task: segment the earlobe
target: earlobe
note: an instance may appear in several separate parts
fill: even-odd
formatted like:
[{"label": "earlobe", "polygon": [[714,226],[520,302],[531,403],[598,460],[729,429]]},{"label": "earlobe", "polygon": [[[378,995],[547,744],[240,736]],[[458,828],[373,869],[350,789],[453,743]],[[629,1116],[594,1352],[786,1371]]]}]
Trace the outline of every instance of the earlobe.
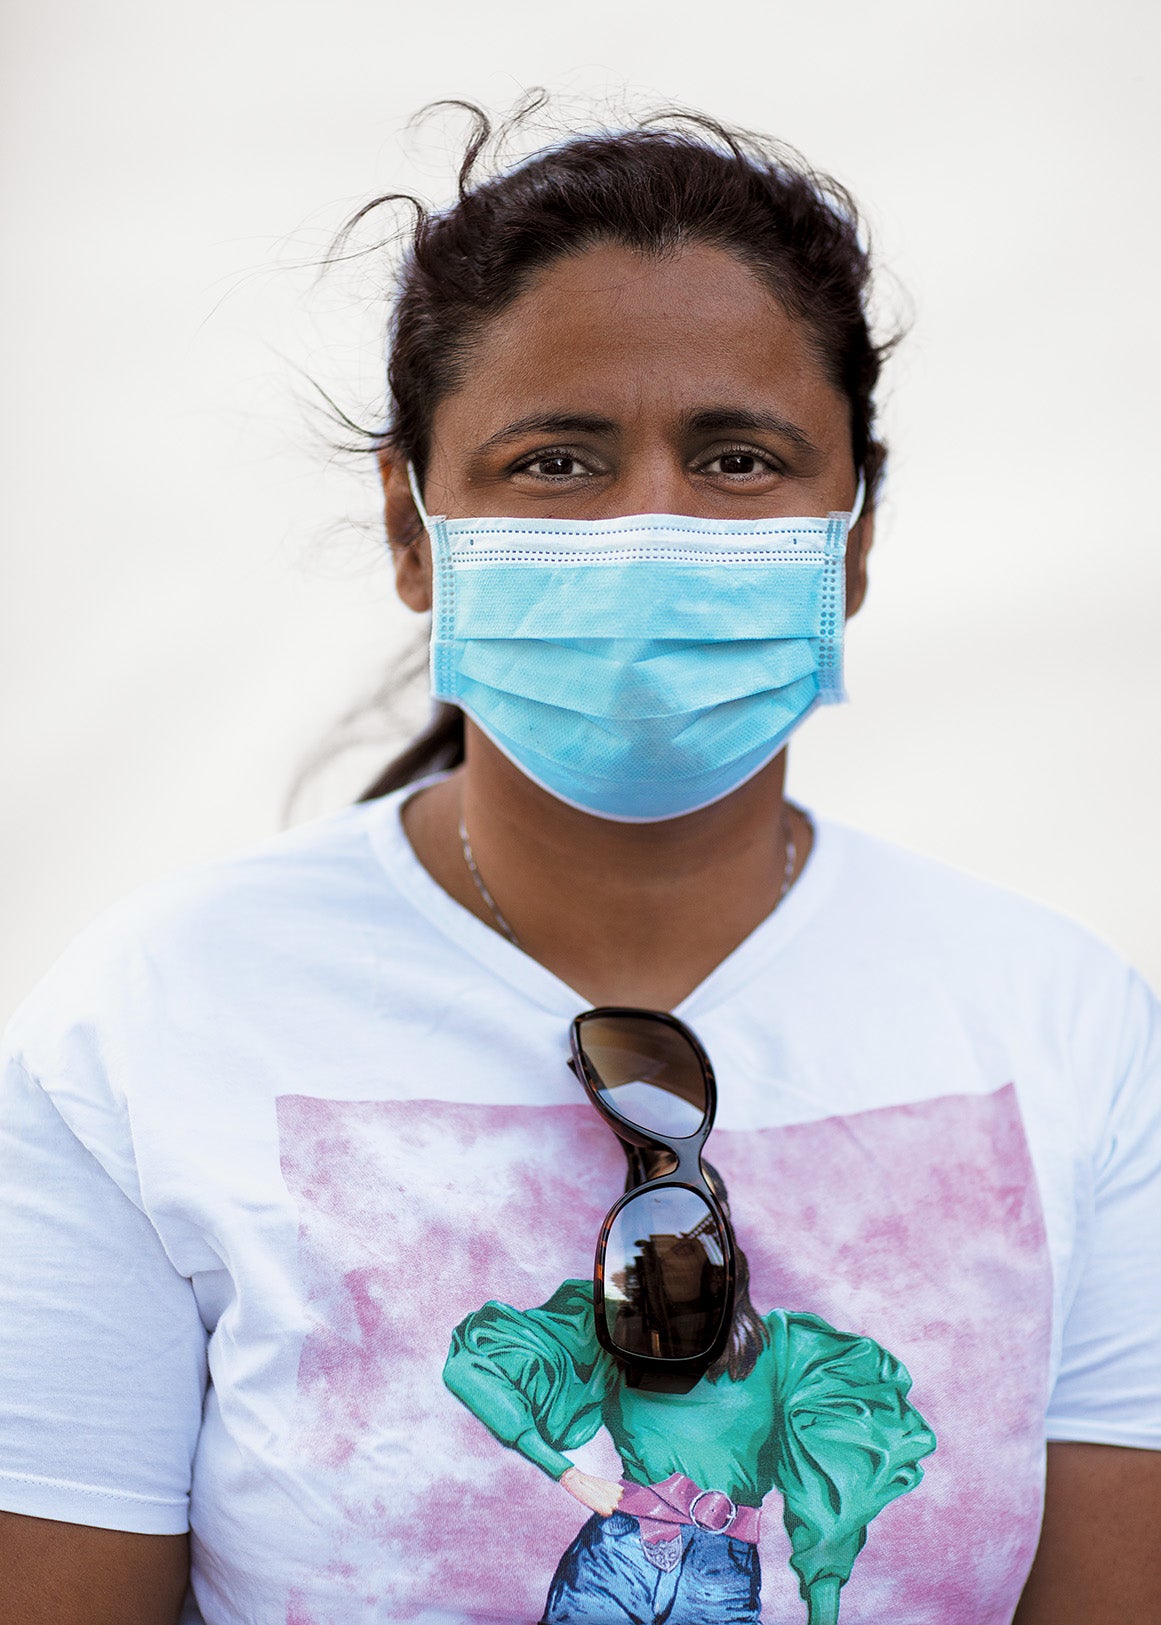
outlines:
[{"label": "earlobe", "polygon": [[405,605],[417,613],[427,613],[432,607],[432,572],[429,540],[412,498],[405,463],[382,452],[379,459],[380,473],[384,494],[384,513],[387,538],[393,554],[397,594]]},{"label": "earlobe", "polygon": [[431,611],[433,603],[431,562],[429,545],[425,535],[422,540],[403,548],[394,550],[395,579],[397,595],[408,608],[417,613],[427,613]]}]

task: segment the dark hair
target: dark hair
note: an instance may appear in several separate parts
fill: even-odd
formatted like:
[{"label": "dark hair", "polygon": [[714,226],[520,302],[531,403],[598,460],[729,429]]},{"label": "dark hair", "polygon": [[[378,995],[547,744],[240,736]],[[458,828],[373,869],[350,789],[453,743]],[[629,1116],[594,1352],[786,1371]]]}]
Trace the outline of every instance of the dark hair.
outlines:
[{"label": "dark hair", "polygon": [[[491,123],[480,109],[454,102],[469,113],[474,125],[459,175],[459,199],[443,212],[430,213],[415,199],[416,225],[399,277],[390,331],[388,418],[375,447],[411,461],[423,478],[435,407],[461,380],[480,331],[519,296],[536,273],[559,258],[611,241],[656,256],[694,242],[721,247],[752,268],[806,330],[828,375],[850,403],[852,451],[873,502],[886,451],[875,435],[874,389],[891,342],[874,343],[867,316],[870,266],[854,202],[842,185],[810,168],[794,150],[685,111],[658,115],[622,131],[577,135],[477,184],[477,163],[493,139]],[[427,729],[363,793],[370,799],[463,759],[463,717],[457,707],[440,705]],[[342,245],[365,216],[397,195],[366,204],[339,235]],[[543,98],[522,109],[517,121],[543,105]]]},{"label": "dark hair", "polygon": [[[728,1374],[732,1381],[741,1381],[751,1373],[761,1352],[770,1343],[770,1335],[765,1323],[754,1307],[750,1295],[750,1270],[747,1256],[739,1245],[736,1249],[736,1265],[734,1315],[729,1340],[724,1351],[705,1373],[713,1382]],[[703,1159],[703,1168],[708,1182],[729,1215],[729,1196],[725,1181],[714,1165]]]}]

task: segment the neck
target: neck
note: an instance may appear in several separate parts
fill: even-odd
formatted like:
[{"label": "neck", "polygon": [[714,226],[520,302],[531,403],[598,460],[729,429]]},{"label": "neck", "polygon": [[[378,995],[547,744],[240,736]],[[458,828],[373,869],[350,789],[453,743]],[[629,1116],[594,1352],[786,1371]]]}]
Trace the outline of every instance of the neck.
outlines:
[{"label": "neck", "polygon": [[404,811],[405,830],[422,864],[455,899],[492,927],[497,923],[465,863],[458,825],[463,817],[481,877],[523,949],[591,1003],[671,1009],[689,994],[777,905],[786,867],[786,830],[793,832],[799,870],[809,850],[809,824],[783,801],[784,752],[737,792],[698,813],[656,823],[623,825],[569,808],[529,781],[468,721],[465,765],[448,779],[411,799]]}]

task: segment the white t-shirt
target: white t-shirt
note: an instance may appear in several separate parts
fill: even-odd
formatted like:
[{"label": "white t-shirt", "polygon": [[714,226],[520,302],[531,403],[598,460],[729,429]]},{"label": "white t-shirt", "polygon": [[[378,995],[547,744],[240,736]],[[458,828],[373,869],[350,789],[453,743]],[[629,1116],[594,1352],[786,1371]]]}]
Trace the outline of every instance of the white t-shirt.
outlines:
[{"label": "white t-shirt", "polygon": [[[1010,1619],[1038,1541],[1045,1437],[1161,1448],[1161,1018],[1148,990],[1110,951],[1057,915],[825,820],[804,873],[783,903],[678,1009],[713,1059],[720,1106],[705,1154],[724,1177],[765,1343],[754,1371],[677,1396],[630,1392],[591,1339],[591,1272],[598,1225],[625,1185],[624,1155],[566,1067],[569,1023],[586,1001],[454,902],[421,867],[402,832],[399,795],[318,820],[235,860],[202,866],[134,896],[81,936],[10,1023],[5,1087],[0,1365],[0,1507],[121,1530],[194,1533],[190,1619],[220,1625],[513,1622],[566,1617],[611,1625],[635,1616],[618,1588],[649,1583],[672,1618],[806,1620],[805,1587],[845,1568],[840,1625],[997,1625]],[[621,1513],[601,1526],[556,1481],[570,1461],[607,1477],[656,1484],[675,1472],[763,1512],[759,1544],[700,1534],[671,1571],[642,1561],[644,1525]],[[590,1564],[617,1545],[598,1596]]]}]

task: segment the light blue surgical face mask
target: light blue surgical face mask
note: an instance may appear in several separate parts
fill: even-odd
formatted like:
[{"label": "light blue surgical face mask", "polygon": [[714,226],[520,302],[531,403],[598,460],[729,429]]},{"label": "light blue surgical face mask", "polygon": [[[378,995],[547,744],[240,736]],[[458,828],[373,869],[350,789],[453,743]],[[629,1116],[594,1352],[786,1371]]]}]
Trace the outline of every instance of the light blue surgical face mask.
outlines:
[{"label": "light blue surgical face mask", "polygon": [[846,536],[862,510],[862,475],[853,511],[816,518],[717,520],[662,514],[599,520],[429,517],[413,471],[409,469],[413,498],[432,542],[434,594],[430,667],[432,697],[459,706],[522,772],[557,798],[590,814],[625,822],[659,821],[692,812],[730,794],[767,764],[816,705],[841,701]]}]

